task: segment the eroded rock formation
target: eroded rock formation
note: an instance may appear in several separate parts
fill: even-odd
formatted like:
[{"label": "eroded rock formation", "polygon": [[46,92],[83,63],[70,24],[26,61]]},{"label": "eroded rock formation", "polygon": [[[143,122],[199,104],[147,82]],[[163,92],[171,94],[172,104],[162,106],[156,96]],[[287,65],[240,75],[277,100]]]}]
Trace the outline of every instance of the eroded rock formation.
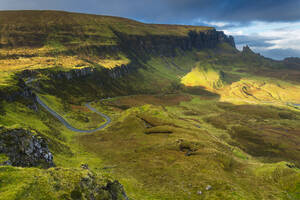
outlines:
[{"label": "eroded rock formation", "polygon": [[26,167],[41,166],[47,168],[54,166],[53,160],[53,156],[48,147],[46,140],[42,138],[35,132],[24,129],[8,129],[2,127],[0,130],[0,154],[5,154],[9,159],[1,164],[6,164],[16,166]]}]

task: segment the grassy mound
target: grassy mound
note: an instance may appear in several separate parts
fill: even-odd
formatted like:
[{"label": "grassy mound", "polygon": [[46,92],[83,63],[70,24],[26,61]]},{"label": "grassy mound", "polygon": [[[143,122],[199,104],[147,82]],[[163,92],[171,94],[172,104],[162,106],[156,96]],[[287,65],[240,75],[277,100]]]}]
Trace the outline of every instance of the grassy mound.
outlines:
[{"label": "grassy mound", "polygon": [[0,169],[0,177],[2,181],[0,183],[1,188],[0,191],[0,199],[6,200],[13,199],[85,199],[114,200],[124,200],[127,198],[122,187],[118,182],[114,182],[106,176],[104,175],[92,173],[91,171],[82,169],[75,169],[53,168],[46,170],[35,169],[33,168],[29,169],[8,167],[1,166]]}]

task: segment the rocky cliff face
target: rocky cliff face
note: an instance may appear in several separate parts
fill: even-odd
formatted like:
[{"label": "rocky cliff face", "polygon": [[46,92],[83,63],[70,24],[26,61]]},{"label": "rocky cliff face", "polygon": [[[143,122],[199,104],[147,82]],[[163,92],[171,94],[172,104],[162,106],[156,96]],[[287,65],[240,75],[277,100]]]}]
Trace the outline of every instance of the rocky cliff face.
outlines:
[{"label": "rocky cliff face", "polygon": [[189,39],[190,47],[198,49],[208,48],[212,48],[216,47],[216,45],[222,42],[228,43],[229,44],[233,47],[235,47],[234,37],[225,35],[223,31],[216,31],[215,29],[213,30],[209,30],[205,32],[201,32],[197,33],[196,31],[190,31],[189,34]]},{"label": "rocky cliff face", "polygon": [[120,65],[122,66],[118,66],[114,68],[107,70],[108,73],[111,78],[114,79],[120,78],[124,76],[134,70],[134,68],[130,65]]},{"label": "rocky cliff face", "polygon": [[234,37],[225,35],[224,32],[213,29],[199,32],[191,30],[187,36],[150,35],[145,36],[131,35],[127,35],[119,32],[115,32],[119,39],[119,44],[124,52],[130,50],[136,54],[136,55],[145,56],[145,54],[151,54],[167,56],[175,56],[177,48],[184,51],[192,50],[194,48],[199,50],[207,48],[215,48],[219,44],[223,42],[230,44],[231,46],[235,48]]},{"label": "rocky cliff face", "polygon": [[45,140],[41,138],[38,134],[34,133],[34,132],[23,129],[12,129],[0,128],[0,153],[4,154],[10,159],[5,162],[1,164],[6,164],[16,166],[26,167],[41,166],[48,168],[54,166],[52,153],[51,153]]},{"label": "rocky cliff face", "polygon": [[68,71],[62,71],[57,73],[55,72],[50,73],[50,77],[55,79],[59,79],[64,78],[68,80],[70,80],[76,78],[88,76],[92,74],[93,74],[94,70],[92,67],[84,67],[86,68],[75,69]]},{"label": "rocky cliff face", "polygon": [[13,88],[12,87],[6,88],[2,88],[4,89],[0,90],[0,98],[3,100],[7,100],[5,101],[11,102],[16,100],[21,97],[28,98],[33,98],[34,96],[34,95],[30,88],[26,86],[22,80],[21,79],[17,86]]},{"label": "rocky cliff face", "polygon": [[[23,103],[29,108],[35,111],[39,110],[35,99],[35,95],[33,91],[32,91],[30,87],[28,87],[22,79],[20,79],[15,87],[11,87],[3,88],[0,90],[0,99],[9,102],[13,102],[18,100],[22,100]],[[1,104],[0,106],[1,108]]]},{"label": "rocky cliff face", "polygon": [[108,181],[106,185],[104,186],[97,184],[97,177],[90,171],[88,171],[87,176],[83,177],[78,185],[80,186],[75,188],[71,193],[71,198],[74,199],[98,199],[117,200],[129,200],[129,199],[126,194],[122,185],[117,181]]}]

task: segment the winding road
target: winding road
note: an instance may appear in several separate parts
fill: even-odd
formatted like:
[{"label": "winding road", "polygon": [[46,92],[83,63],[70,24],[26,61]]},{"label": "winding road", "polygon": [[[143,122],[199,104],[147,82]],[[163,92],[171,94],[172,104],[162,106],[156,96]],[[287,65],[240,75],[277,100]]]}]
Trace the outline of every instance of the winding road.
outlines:
[{"label": "winding road", "polygon": [[[92,133],[100,130],[103,129],[111,123],[111,118],[108,116],[98,111],[89,104],[91,103],[86,103],[85,105],[88,109],[105,118],[106,122],[98,128],[90,130],[81,130],[76,128],[71,125],[60,115],[49,107],[40,99],[38,95],[35,94],[35,97],[38,104],[39,104],[51,114],[56,118],[67,128],[72,131],[80,133]],[[35,80],[34,78],[30,78],[29,80],[25,81],[25,83],[29,88],[29,84]]]},{"label": "winding road", "polygon": [[[98,111],[89,104],[91,103],[86,103],[85,106],[90,110],[96,113],[105,119],[106,122],[97,128],[90,130],[84,130],[78,129],[74,127],[70,124],[59,114],[53,110],[43,102],[37,94],[35,94],[35,98],[37,103],[39,104],[44,108],[52,115],[57,119],[66,127],[70,130],[75,132],[82,133],[92,133],[100,130],[105,128],[107,125],[111,123],[111,121],[110,117]],[[33,78],[31,78],[26,81],[25,82],[25,86],[26,84],[29,88],[29,84],[36,80]]]},{"label": "winding road", "polygon": [[38,103],[51,114],[56,118],[67,128],[72,131],[82,133],[92,133],[100,130],[105,128],[110,122],[111,124],[111,118],[106,115],[98,111],[94,108],[90,106],[90,103],[85,104],[86,107],[90,110],[96,113],[104,118],[105,118],[106,122],[102,125],[99,127],[95,129],[89,130],[81,130],[76,128],[71,125],[60,115],[49,107],[36,95],[36,99],[37,103]]}]

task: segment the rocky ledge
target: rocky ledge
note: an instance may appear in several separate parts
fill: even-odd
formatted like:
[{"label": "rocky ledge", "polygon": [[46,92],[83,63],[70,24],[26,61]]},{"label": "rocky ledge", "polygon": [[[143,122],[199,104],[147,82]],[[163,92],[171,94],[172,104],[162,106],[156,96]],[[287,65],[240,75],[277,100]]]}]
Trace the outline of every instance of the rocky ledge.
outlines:
[{"label": "rocky ledge", "polygon": [[112,79],[117,79],[122,77],[134,70],[134,68],[130,65],[120,65],[122,66],[117,66],[111,69],[107,70],[109,75]]},{"label": "rocky ledge", "polygon": [[50,77],[55,79],[59,79],[64,78],[68,80],[70,80],[76,78],[88,76],[94,73],[94,68],[90,67],[83,67],[85,68],[73,69],[69,71],[54,72],[50,73]]},{"label": "rocky ledge", "polygon": [[146,57],[151,54],[154,55],[171,57],[176,56],[177,50],[188,51],[195,49],[199,50],[209,48],[216,48],[219,44],[223,43],[227,43],[235,49],[235,42],[233,36],[228,36],[222,31],[213,30],[201,31],[197,31],[193,30],[189,31],[187,35],[183,36],[159,35],[148,35],[144,36],[136,35],[129,35],[118,32],[115,32],[119,39],[119,45],[123,52],[132,52],[140,57]]},{"label": "rocky ledge", "polygon": [[70,195],[72,199],[93,199],[114,200],[129,200],[122,185],[116,180],[106,180],[104,184],[98,184],[104,181],[99,181],[99,177],[94,173],[88,169],[86,170],[87,174],[83,177],[81,179],[79,183],[71,193],[71,195]]},{"label": "rocky ledge", "polygon": [[5,154],[8,158],[8,160],[0,164],[5,165],[10,165],[24,167],[28,167],[41,166],[47,168],[54,166],[52,154],[49,149],[46,141],[33,131],[22,129],[9,129],[0,127],[0,154]]}]

